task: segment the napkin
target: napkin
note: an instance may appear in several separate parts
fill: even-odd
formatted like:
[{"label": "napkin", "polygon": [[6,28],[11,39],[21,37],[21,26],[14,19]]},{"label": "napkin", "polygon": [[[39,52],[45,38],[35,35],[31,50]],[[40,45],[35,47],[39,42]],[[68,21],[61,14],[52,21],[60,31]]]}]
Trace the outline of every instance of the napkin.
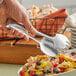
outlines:
[{"label": "napkin", "polygon": [[[37,23],[36,23],[36,28],[39,31],[47,34],[56,34],[59,29],[61,29],[64,23],[65,19],[69,15],[67,11],[65,8],[58,10],[55,12],[44,17],[44,19],[41,19],[37,21]],[[47,18],[49,18],[47,19]],[[57,18],[56,18],[57,17]],[[46,23],[45,23],[46,22]],[[45,24],[45,25],[44,24]],[[48,31],[47,31],[48,30]]]}]

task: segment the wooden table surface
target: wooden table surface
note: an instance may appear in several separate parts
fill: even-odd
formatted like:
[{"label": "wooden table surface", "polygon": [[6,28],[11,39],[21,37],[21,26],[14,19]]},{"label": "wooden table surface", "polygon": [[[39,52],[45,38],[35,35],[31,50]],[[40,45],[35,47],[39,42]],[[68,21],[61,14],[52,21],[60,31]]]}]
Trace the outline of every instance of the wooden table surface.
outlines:
[{"label": "wooden table surface", "polygon": [[[0,62],[2,63],[6,63],[19,64],[24,64],[26,62],[27,58],[29,58],[31,56],[42,55],[43,54],[39,48],[37,48],[39,44],[36,42],[30,39],[29,41],[24,41],[26,40],[22,39],[17,42],[16,43],[16,45],[12,45],[15,41],[15,40],[4,41],[0,41]],[[71,33],[68,31],[67,31],[63,34],[66,35],[70,40]],[[40,39],[40,38],[39,37],[39,39]]]}]

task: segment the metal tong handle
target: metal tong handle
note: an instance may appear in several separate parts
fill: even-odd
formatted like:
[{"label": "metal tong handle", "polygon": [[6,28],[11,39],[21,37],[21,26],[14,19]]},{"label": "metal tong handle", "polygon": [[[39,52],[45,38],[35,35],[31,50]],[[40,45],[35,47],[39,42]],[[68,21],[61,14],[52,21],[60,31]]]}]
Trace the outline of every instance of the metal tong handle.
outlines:
[{"label": "metal tong handle", "polygon": [[37,31],[36,34],[49,39],[53,39],[53,38],[47,35]]},{"label": "metal tong handle", "polygon": [[38,31],[32,26],[32,27],[36,32],[37,35],[47,38],[52,40],[53,38],[45,34]]},{"label": "metal tong handle", "polygon": [[27,33],[24,31],[26,31],[25,28],[16,24],[10,24],[5,27],[10,28],[12,28],[20,32],[26,36],[34,40],[40,44],[40,40],[37,39],[33,37]]}]

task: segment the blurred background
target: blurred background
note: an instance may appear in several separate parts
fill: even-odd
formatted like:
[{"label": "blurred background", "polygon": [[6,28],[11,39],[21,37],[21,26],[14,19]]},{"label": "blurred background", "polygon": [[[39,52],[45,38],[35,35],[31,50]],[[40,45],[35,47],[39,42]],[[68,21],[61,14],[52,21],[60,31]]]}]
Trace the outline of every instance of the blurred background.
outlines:
[{"label": "blurred background", "polygon": [[63,8],[67,8],[68,12],[71,14],[76,12],[76,0],[19,0],[19,1],[24,7],[28,8],[32,6],[33,5],[37,5],[38,7],[42,7],[43,5],[52,4],[57,8],[60,8],[58,9]]},{"label": "blurred background", "polygon": [[[28,8],[32,6],[33,5],[37,5],[38,7],[42,7],[44,5],[53,4],[54,6],[55,7],[60,9],[61,8],[66,8],[70,15],[74,13],[76,13],[76,0],[19,0],[20,3],[26,8]],[[11,64],[4,64],[0,63],[0,75],[5,76],[17,76],[17,73],[18,69],[23,65]],[[69,75],[68,74],[68,76],[69,76]]]}]

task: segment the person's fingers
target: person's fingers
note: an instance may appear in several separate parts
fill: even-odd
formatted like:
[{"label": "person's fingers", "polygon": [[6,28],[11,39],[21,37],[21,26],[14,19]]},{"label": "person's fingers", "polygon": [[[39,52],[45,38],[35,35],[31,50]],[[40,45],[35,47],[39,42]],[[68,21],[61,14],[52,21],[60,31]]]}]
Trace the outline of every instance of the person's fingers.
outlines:
[{"label": "person's fingers", "polygon": [[30,35],[34,37],[36,36],[36,34],[31,32],[29,32]]},{"label": "person's fingers", "polygon": [[19,37],[19,32],[15,30],[13,34],[15,37]]},{"label": "person's fingers", "polygon": [[[30,38],[24,35],[24,39],[28,41],[29,39]],[[29,34],[27,30],[24,31],[28,34]]]},{"label": "person's fingers", "polygon": [[27,41],[29,40],[29,38],[21,33],[19,31],[19,38],[22,37]]},{"label": "person's fingers", "polygon": [[15,30],[11,28],[9,32],[12,36],[13,35],[15,31]]},{"label": "person's fingers", "polygon": [[[21,33],[13,29],[11,29],[12,33],[14,36],[20,38],[24,38],[27,42],[29,39],[29,38],[25,36]],[[25,32],[26,32],[26,31],[25,30]]]},{"label": "person's fingers", "polygon": [[[7,2],[6,1],[7,7],[7,12],[10,12],[8,13],[7,14],[9,18],[10,16],[10,20],[11,19],[18,22],[22,23],[25,27],[30,33],[33,37],[35,35],[35,31],[32,27],[32,25],[30,21],[26,11],[25,8],[16,1],[12,1],[14,0],[10,1],[9,3]],[[10,10],[12,9],[13,11]],[[10,2],[11,4],[9,4]],[[8,6],[10,5],[10,7]],[[9,8],[8,9],[8,7],[9,7]],[[14,8],[12,8],[12,7],[13,7]],[[10,22],[10,21],[9,20],[9,22]]]},{"label": "person's fingers", "polygon": [[27,41],[30,39],[26,36],[24,36],[24,39]]},{"label": "person's fingers", "polygon": [[23,34],[19,32],[19,36],[20,38],[25,36]]},{"label": "person's fingers", "polygon": [[30,31],[28,33],[32,36],[34,36],[32,37],[36,36],[36,32],[31,26],[31,29],[30,27],[28,31]]},{"label": "person's fingers", "polygon": [[[5,30],[7,34],[12,35],[15,37],[22,38],[24,38],[27,42],[29,39],[29,38],[25,36],[21,33],[16,30],[12,29],[14,28],[9,28],[11,29],[5,27],[4,30],[4,32]],[[28,31],[24,31],[27,33],[28,33]]]},{"label": "person's fingers", "polygon": [[17,31],[14,31],[14,35],[13,33],[14,36],[20,38],[24,38],[27,42],[29,39],[29,38],[25,36],[21,33]]},{"label": "person's fingers", "polygon": [[10,32],[11,29],[4,27],[3,26],[3,29],[7,34],[11,35],[11,30]]}]

